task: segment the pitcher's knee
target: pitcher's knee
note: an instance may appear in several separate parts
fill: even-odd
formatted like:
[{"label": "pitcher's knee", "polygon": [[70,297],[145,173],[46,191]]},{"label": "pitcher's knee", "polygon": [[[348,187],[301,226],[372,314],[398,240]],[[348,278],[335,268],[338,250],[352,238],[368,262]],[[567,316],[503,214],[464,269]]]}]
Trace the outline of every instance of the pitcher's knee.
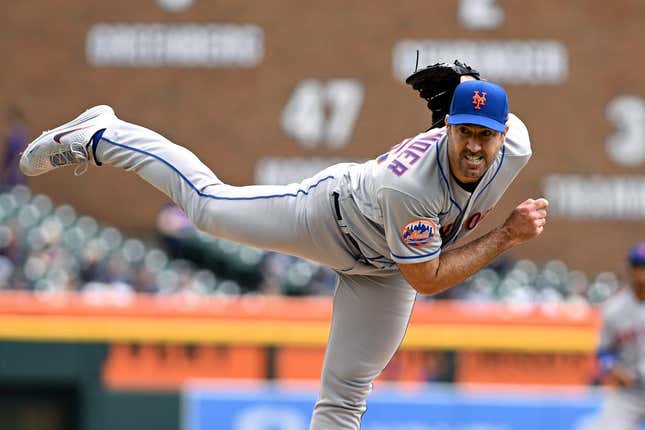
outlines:
[{"label": "pitcher's knee", "polygon": [[185,203],[182,208],[193,225],[199,230],[216,235],[215,226],[219,225],[218,218],[220,215],[217,210],[217,206],[214,201],[209,201],[208,198],[196,197]]}]

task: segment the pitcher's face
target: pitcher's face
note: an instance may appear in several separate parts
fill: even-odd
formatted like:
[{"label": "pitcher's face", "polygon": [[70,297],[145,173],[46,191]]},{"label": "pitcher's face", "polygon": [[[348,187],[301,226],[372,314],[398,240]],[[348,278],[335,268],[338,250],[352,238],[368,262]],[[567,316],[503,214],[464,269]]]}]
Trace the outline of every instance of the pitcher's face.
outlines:
[{"label": "pitcher's face", "polygon": [[504,132],[498,132],[488,128],[470,124],[463,124],[459,125],[447,125],[448,145],[448,155],[451,171],[458,180],[464,183],[470,183],[478,181],[484,174],[496,158],[499,151],[503,144],[508,126]]}]

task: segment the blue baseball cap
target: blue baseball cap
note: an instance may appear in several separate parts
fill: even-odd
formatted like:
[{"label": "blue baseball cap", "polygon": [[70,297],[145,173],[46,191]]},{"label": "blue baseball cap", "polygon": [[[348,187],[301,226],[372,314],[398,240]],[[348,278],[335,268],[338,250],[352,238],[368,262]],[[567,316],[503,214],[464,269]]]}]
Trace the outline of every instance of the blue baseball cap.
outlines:
[{"label": "blue baseball cap", "polygon": [[645,242],[641,242],[634,245],[630,250],[628,256],[629,264],[632,266],[645,266]]},{"label": "blue baseball cap", "polygon": [[456,87],[451,104],[449,113],[448,124],[452,125],[465,124],[472,124],[489,128],[499,132],[503,132],[508,118],[508,98],[506,92],[501,86],[485,81],[472,80],[461,83]]}]

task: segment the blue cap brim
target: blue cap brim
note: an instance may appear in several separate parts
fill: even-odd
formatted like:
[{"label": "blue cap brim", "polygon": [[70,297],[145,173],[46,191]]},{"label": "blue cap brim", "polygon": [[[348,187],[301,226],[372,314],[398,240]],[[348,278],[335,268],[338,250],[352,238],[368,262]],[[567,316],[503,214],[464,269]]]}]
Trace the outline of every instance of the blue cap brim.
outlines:
[{"label": "blue cap brim", "polygon": [[465,114],[457,114],[448,116],[448,124],[453,125],[467,124],[471,124],[489,128],[498,132],[502,132],[505,130],[506,124],[481,115]]},{"label": "blue cap brim", "polygon": [[638,266],[640,267],[645,266],[645,243],[639,243],[630,249],[629,256],[629,261],[631,266]]}]

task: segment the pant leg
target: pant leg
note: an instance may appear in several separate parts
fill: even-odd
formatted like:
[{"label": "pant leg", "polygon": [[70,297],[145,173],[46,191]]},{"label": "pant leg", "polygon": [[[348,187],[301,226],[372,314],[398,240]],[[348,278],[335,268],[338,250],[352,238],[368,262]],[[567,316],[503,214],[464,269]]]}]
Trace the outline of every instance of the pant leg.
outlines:
[{"label": "pant leg", "polygon": [[366,410],[366,399],[372,389],[372,383],[391,359],[398,348],[405,334],[416,296],[416,292],[409,285],[400,274],[386,277],[347,275],[340,274],[334,297],[332,324],[324,362],[319,396],[314,409],[310,430],[356,430],[360,428],[361,417]]},{"label": "pant leg", "polygon": [[595,430],[637,430],[645,417],[645,392],[642,390],[617,389],[608,395],[597,419],[592,428]]},{"label": "pant leg", "polygon": [[349,270],[356,263],[354,257],[336,223],[330,196],[337,177],[337,169],[331,168],[298,184],[279,186],[256,186],[236,187],[225,184],[189,150],[174,144],[159,134],[146,128],[117,119],[105,131],[96,147],[96,158],[98,162],[134,172],[173,200],[187,215],[197,228],[215,236],[251,246],[289,254],[320,262],[338,270]]}]

